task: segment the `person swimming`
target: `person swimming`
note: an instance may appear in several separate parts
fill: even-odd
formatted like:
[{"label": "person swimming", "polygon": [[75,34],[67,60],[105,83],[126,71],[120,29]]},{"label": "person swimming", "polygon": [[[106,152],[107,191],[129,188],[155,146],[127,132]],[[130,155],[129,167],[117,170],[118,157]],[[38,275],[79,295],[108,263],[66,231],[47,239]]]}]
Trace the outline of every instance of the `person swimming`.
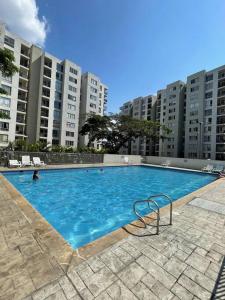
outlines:
[{"label": "person swimming", "polygon": [[33,180],[38,180],[39,178],[38,170],[35,170],[33,174]]}]

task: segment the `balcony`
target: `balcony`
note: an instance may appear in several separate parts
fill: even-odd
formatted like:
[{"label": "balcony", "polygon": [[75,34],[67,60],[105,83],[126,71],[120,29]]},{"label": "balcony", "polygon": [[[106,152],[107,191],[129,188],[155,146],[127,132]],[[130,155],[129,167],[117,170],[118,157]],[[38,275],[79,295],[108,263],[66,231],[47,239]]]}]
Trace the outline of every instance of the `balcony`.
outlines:
[{"label": "balcony", "polygon": [[28,90],[28,86],[27,81],[23,80],[24,79],[19,79],[19,88],[24,90]]},{"label": "balcony", "polygon": [[43,72],[44,76],[46,76],[50,78],[51,78],[51,70],[46,68],[47,67],[44,67],[44,71]]},{"label": "balcony", "polygon": [[41,105],[45,107],[49,107],[49,100],[44,98],[42,98],[42,100]]},{"label": "balcony", "polygon": [[217,124],[221,125],[219,124],[225,124],[225,117],[218,117],[217,120]]},{"label": "balcony", "polygon": [[218,88],[220,88],[225,87],[225,79],[218,81]]},{"label": "balcony", "polygon": [[24,57],[21,57],[20,60],[20,64],[22,67],[29,68],[29,59]]},{"label": "balcony", "polygon": [[48,120],[47,119],[43,119],[41,118],[40,126],[43,127],[49,128],[48,127]]},{"label": "balcony", "polygon": [[18,103],[17,106],[17,111],[22,113],[26,113],[26,105],[21,103]]},{"label": "balcony", "polygon": [[44,117],[48,118],[49,114],[49,113],[48,109],[42,108],[41,109],[41,116]]},{"label": "balcony", "polygon": [[217,143],[221,143],[224,144],[225,142],[225,134],[219,134],[221,135],[217,135],[216,140]]},{"label": "balcony", "polygon": [[41,127],[40,132],[40,137],[43,138],[47,138],[48,134],[48,133],[47,129],[42,129]]},{"label": "balcony", "polygon": [[17,123],[24,124],[26,123],[26,120],[25,115],[21,114],[17,114],[16,121]]},{"label": "balcony", "polygon": [[28,80],[28,71],[24,69],[20,69],[19,72],[19,76],[24,79],[27,80]]},{"label": "balcony", "polygon": [[222,88],[218,90],[218,95],[217,93],[218,98],[221,97],[225,96],[225,88]]},{"label": "balcony", "polygon": [[26,131],[25,126],[21,125],[16,125],[16,134],[19,135],[26,135]]},{"label": "balcony", "polygon": [[47,87],[48,88],[52,87],[51,86],[51,80],[47,79],[49,78],[44,78],[43,81],[43,86]]},{"label": "balcony", "polygon": [[45,57],[44,61],[44,65],[48,67],[48,68],[52,68],[52,63],[51,59],[50,59],[46,57]]},{"label": "balcony", "polygon": [[30,56],[30,51],[29,47],[25,46],[26,45],[21,45],[21,52],[20,53],[25,56],[28,57]]},{"label": "balcony", "polygon": [[43,87],[42,90],[42,95],[46,97],[50,97],[50,90],[47,88]]},{"label": "balcony", "polygon": [[225,115],[225,107],[219,107],[221,108],[217,108],[217,115]]},{"label": "balcony", "polygon": [[18,99],[23,101],[27,101],[28,100],[27,96],[27,92],[25,92],[21,90],[19,90],[18,93]]}]

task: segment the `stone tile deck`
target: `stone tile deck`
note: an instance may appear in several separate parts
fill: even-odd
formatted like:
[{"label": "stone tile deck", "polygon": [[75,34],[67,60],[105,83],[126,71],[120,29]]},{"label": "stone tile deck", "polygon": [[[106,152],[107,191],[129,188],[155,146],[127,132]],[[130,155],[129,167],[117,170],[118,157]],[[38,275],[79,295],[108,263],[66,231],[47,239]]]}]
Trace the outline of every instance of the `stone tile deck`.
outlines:
[{"label": "stone tile deck", "polygon": [[[210,299],[225,255],[225,215],[209,210],[188,204],[184,204],[174,209],[174,218],[172,226],[161,226],[159,236],[151,235],[156,229],[149,226],[147,230],[139,229],[135,235],[123,234],[120,240],[114,239],[105,250],[101,246],[102,240],[93,243],[92,247],[97,248],[95,256],[88,247],[88,251],[73,251],[62,238],[26,201],[23,197],[10,186],[4,178],[0,175],[0,300],[22,299],[31,300],[45,300],[112,299],[121,300],[144,299]],[[220,204],[225,205],[225,180],[221,179],[198,192],[197,197]],[[163,224],[168,224],[168,215],[166,214],[160,219]],[[149,236],[140,236],[148,232]],[[223,290],[221,300],[225,295]],[[91,255],[82,255],[87,253]],[[194,195],[189,200],[193,199]]]}]

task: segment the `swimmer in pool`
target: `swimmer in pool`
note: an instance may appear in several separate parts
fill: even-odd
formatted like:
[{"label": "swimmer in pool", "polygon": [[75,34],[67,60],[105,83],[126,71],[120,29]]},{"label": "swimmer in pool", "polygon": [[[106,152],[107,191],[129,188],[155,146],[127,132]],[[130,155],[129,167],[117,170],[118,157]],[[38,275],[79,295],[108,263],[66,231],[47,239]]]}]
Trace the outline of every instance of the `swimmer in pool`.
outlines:
[{"label": "swimmer in pool", "polygon": [[39,178],[38,170],[35,170],[33,174],[33,180],[38,180]]}]

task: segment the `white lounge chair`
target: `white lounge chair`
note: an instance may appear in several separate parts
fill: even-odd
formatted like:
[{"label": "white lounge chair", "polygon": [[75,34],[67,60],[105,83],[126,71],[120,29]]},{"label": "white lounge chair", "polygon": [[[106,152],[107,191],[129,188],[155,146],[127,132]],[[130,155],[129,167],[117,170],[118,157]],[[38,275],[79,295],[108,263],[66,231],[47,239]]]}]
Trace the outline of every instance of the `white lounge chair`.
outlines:
[{"label": "white lounge chair", "polygon": [[9,160],[9,167],[21,167],[21,162],[17,160]]},{"label": "white lounge chair", "polygon": [[212,172],[213,170],[213,165],[208,164],[208,165],[202,168],[202,171],[207,172]]},{"label": "white lounge chair", "polygon": [[124,162],[127,164],[129,164],[129,157],[124,156],[126,157],[124,157]]},{"label": "white lounge chair", "polygon": [[165,166],[166,167],[170,166],[171,163],[170,160],[167,160],[161,164],[161,166]]},{"label": "white lounge chair", "polygon": [[223,172],[224,170],[224,166],[222,165],[217,165],[213,168],[212,172],[219,173]]},{"label": "white lounge chair", "polygon": [[33,166],[33,164],[31,160],[30,161],[30,156],[28,155],[26,156],[22,156],[22,166]]},{"label": "white lounge chair", "polygon": [[43,160],[42,162],[39,157],[33,157],[33,162],[34,166],[45,166],[46,165]]}]

